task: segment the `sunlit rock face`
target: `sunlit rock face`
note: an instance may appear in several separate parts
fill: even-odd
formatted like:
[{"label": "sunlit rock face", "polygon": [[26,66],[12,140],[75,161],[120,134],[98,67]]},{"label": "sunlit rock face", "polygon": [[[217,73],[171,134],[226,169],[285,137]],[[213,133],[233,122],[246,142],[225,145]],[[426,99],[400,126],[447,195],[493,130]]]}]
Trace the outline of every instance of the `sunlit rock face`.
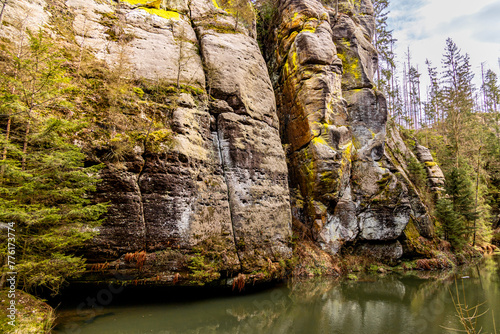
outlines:
[{"label": "sunlit rock face", "polygon": [[[222,254],[215,270],[231,277],[239,273],[266,270],[292,257],[291,240],[293,219],[306,227],[325,251],[335,254],[345,245],[355,242],[367,254],[388,253],[390,261],[399,258],[409,219],[420,235],[432,237],[433,231],[427,210],[407,176],[405,159],[412,155],[395,129],[389,127],[385,97],[374,88],[373,79],[377,63],[377,55],[371,41],[374,29],[372,1],[339,1],[339,13],[328,3],[315,0],[280,0],[270,36],[261,36],[268,59],[264,60],[256,38],[255,25],[237,24],[234,17],[220,8],[215,0],[164,0],[159,9],[140,6],[136,0],[113,1],[109,0],[20,0],[8,2],[4,20],[13,21],[27,11],[32,14],[27,24],[31,30],[43,25],[57,35],[55,22],[67,24],[77,44],[113,68],[120,66],[126,79],[134,78],[176,91],[155,101],[156,115],[137,114],[136,119],[155,119],[173,132],[173,146],[164,145],[154,152],[138,146],[119,162],[107,162],[95,200],[110,203],[109,211],[97,237],[88,247],[86,254],[91,264],[102,264],[119,272],[136,275],[138,269],[127,262],[127,254],[145,253],[141,277],[169,283],[179,280],[177,274],[189,272],[189,265],[207,251]],[[428,163],[431,180],[442,186],[442,178],[423,149],[419,149],[421,160]],[[1,35],[9,39],[15,34],[12,26],[5,25]],[[91,163],[100,162],[99,153],[94,152]],[[85,145],[91,152],[94,142]],[[124,108],[123,115],[132,112]]]},{"label": "sunlit rock face", "polygon": [[[366,242],[381,241],[393,244],[395,240],[401,237],[410,217],[417,209],[421,209],[420,216],[426,216],[425,224],[431,224],[426,211],[416,193],[407,189],[412,186],[405,172],[386,149],[387,135],[386,127],[388,119],[385,97],[374,88],[373,79],[377,64],[377,53],[371,42],[374,29],[373,7],[371,1],[339,1],[339,13],[335,13],[334,4],[313,0],[281,0],[279,4],[278,21],[272,41],[266,44],[275,52],[267,52],[277,99],[281,138],[284,144],[289,146],[288,152],[290,184],[300,206],[293,211],[296,218],[307,225],[324,249],[336,253],[345,243],[357,240]],[[396,250],[391,253],[397,258],[403,253]]]},{"label": "sunlit rock face", "polygon": [[[174,147],[158,154],[141,151],[119,164],[110,164],[102,173],[102,181],[96,199],[112,203],[108,215],[92,248],[89,257],[100,262],[108,261],[119,267],[124,266],[123,255],[144,250],[148,253],[145,268],[153,258],[150,253],[174,249],[185,257],[201,247],[214,247],[224,254],[218,270],[230,272],[252,272],[291,257],[291,214],[286,161],[280,138],[274,91],[253,30],[240,23],[236,32],[235,19],[210,0],[180,1],[163,1],[159,10],[137,6],[136,1],[91,1],[69,0],[65,4],[73,14],[76,39],[91,48],[96,56],[113,66],[124,56],[133,76],[184,88],[178,98],[164,103],[171,111],[171,119],[166,119],[174,133]],[[151,276],[163,270],[169,280],[176,271],[183,271],[171,255],[161,269],[151,267]],[[121,37],[114,41],[109,38],[110,29]],[[125,44],[119,39],[131,37]]]}]

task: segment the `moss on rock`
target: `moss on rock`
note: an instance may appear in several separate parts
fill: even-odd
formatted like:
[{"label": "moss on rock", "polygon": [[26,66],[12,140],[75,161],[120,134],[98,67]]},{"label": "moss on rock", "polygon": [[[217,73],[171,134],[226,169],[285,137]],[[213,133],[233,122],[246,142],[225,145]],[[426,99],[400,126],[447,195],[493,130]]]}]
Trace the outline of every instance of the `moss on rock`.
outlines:
[{"label": "moss on rock", "polygon": [[23,333],[24,334],[33,334],[50,333],[55,321],[54,311],[50,306],[40,299],[20,290],[15,290],[15,298],[17,311],[14,326],[8,323],[12,320],[6,317],[8,316],[7,309],[9,306],[11,300],[8,295],[8,290],[2,290],[0,293],[0,332],[7,334]]}]

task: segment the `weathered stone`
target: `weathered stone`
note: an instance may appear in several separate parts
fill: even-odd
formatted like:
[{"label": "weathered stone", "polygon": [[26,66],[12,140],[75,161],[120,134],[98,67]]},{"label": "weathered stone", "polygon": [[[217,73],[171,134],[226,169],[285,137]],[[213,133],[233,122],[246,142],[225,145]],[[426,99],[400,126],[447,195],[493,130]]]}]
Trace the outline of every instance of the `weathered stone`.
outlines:
[{"label": "weathered stone", "polygon": [[291,221],[286,164],[281,146],[275,144],[279,139],[278,131],[265,123],[232,113],[227,113],[218,115],[218,135],[231,210],[231,221],[233,226],[236,245],[242,267],[246,271],[254,271],[266,265],[268,260],[277,261],[291,256],[291,250],[288,246],[291,230]]},{"label": "weathered stone", "polygon": [[431,166],[427,166],[426,171],[427,169],[428,176],[429,178],[440,179],[444,180],[444,175],[442,171],[438,165],[433,165]]},{"label": "weathered stone", "polygon": [[213,114],[218,114],[228,112],[234,112],[234,109],[224,100],[220,100],[216,99],[218,100],[212,101],[210,103],[210,112]]},{"label": "weathered stone", "polygon": [[[339,5],[341,12],[337,15],[317,0],[284,0],[279,3],[279,20],[276,24],[276,52],[266,52],[274,57],[268,61],[280,75],[274,82],[278,106],[282,141],[290,145],[289,156],[290,185],[301,194],[303,206],[296,211],[296,217],[309,226],[314,236],[323,248],[336,253],[343,243],[358,239],[390,242],[400,237],[412,215],[419,217],[423,225],[431,224],[426,210],[417,193],[411,195],[409,189],[411,182],[406,178],[397,176],[399,163],[386,153],[385,145],[386,137],[387,109],[384,96],[373,89],[373,77],[377,62],[377,52],[371,44],[371,37],[374,31],[373,7],[370,1],[351,2],[342,0]],[[402,141],[396,144],[407,150]]]},{"label": "weathered stone", "polygon": [[407,196],[410,204],[411,210],[410,218],[411,218],[420,236],[431,239],[435,237],[434,228],[428,209],[421,199],[421,196],[416,188],[409,179],[407,170],[407,162],[411,159],[415,159],[415,155],[413,153],[404,143],[398,131],[392,126],[388,128],[388,134],[386,143],[387,147],[386,154],[388,155],[387,159],[391,161],[394,169],[398,171],[398,177],[408,190]]},{"label": "weathered stone", "polygon": [[[164,0],[158,12],[124,2],[68,0],[67,4],[74,16],[73,26],[78,43],[112,66],[116,64],[130,70],[123,74],[163,85],[177,92],[163,102],[162,122],[171,126],[174,145],[160,142],[154,152],[139,144],[120,162],[109,163],[104,171],[95,200],[111,203],[107,218],[88,251],[91,262],[109,263],[123,274],[137,275],[137,267],[126,255],[146,251],[142,276],[172,283],[178,273],[189,271],[189,259],[200,249],[219,252],[222,259],[217,268],[230,276],[237,272],[251,272],[269,268],[270,263],[291,257],[290,238],[293,212],[295,226],[299,226],[329,253],[337,253],[346,242],[360,241],[359,253],[387,261],[398,260],[402,254],[401,241],[410,220],[419,237],[434,237],[432,221],[418,191],[408,178],[406,161],[414,156],[401,139],[396,129],[387,127],[387,108],[384,96],[374,89],[373,78],[378,56],[371,42],[374,29],[373,7],[370,0],[340,1],[340,14],[318,0],[280,0],[271,47],[265,46],[271,78],[255,38],[255,25],[244,26],[210,0]],[[417,156],[426,167],[432,191],[442,191],[444,176],[427,149],[417,144]],[[7,6],[6,19],[13,20],[19,8],[34,7],[33,27],[47,23],[50,16],[43,10],[44,3],[21,0]],[[8,37],[12,29],[5,25],[2,34]],[[291,209],[289,184],[294,195]],[[282,144],[287,148],[287,160]]]},{"label": "weathered stone", "polygon": [[429,149],[423,146],[416,143],[415,147],[416,155],[418,159],[425,167],[427,173],[428,181],[431,191],[439,197],[440,193],[444,193],[444,189],[445,179],[444,175],[440,167],[435,163],[431,153]]},{"label": "weathered stone", "polygon": [[429,149],[421,145],[418,145],[418,143],[415,147],[418,159],[423,163],[428,162],[432,162],[434,161]]},{"label": "weathered stone", "polygon": [[[77,42],[92,50],[97,57],[104,60],[111,66],[131,66],[136,76],[153,80],[165,80],[176,84],[178,75],[180,84],[201,88],[205,88],[205,78],[201,60],[198,52],[196,35],[187,16],[177,12],[161,10],[158,15],[136,6],[128,6],[126,2],[118,6],[110,1],[99,2],[93,1],[68,0],[67,4],[76,15],[74,25]],[[114,31],[113,35],[109,35],[109,29]],[[172,7],[177,8],[178,4],[173,3]],[[106,20],[107,27],[102,24]],[[122,40],[129,41],[123,44]]]},{"label": "weathered stone", "polygon": [[401,258],[403,254],[403,247],[399,241],[396,241],[388,243],[383,244],[375,243],[365,243],[360,246],[357,250],[358,254],[374,258],[380,261],[388,262],[392,262],[397,260]]},{"label": "weathered stone", "polygon": [[272,87],[263,58],[259,50],[257,42],[246,35],[230,33],[220,33],[213,30],[202,34],[198,28],[200,36],[200,44],[207,73],[209,89],[212,97],[226,101],[235,113],[243,115],[265,122],[274,128],[278,128],[278,120],[276,114],[275,100]]},{"label": "weathered stone", "polygon": [[275,97],[265,63],[252,33],[241,24],[235,32],[235,19],[214,5],[212,1],[196,0],[189,4],[184,1],[165,1],[159,11],[150,11],[139,6],[121,3],[69,0],[68,5],[76,15],[73,24],[79,43],[87,46],[98,57],[111,64],[121,61],[137,77],[186,90],[166,102],[172,106],[170,123],[173,134],[174,147],[160,146],[159,152],[149,152],[140,147],[136,151],[137,156],[127,157],[124,163],[109,166],[102,174],[103,179],[96,197],[98,201],[112,201],[107,218],[88,253],[93,262],[110,262],[124,274],[134,274],[134,267],[124,259],[124,254],[146,251],[144,277],[155,274],[155,253],[164,253],[176,249],[176,259],[166,256],[159,268],[163,280],[172,281],[173,272],[187,270],[186,258],[194,248],[215,242],[223,247],[224,264],[219,264],[219,270],[252,272],[268,266],[270,262],[290,258],[291,215],[286,162],[278,131]]}]

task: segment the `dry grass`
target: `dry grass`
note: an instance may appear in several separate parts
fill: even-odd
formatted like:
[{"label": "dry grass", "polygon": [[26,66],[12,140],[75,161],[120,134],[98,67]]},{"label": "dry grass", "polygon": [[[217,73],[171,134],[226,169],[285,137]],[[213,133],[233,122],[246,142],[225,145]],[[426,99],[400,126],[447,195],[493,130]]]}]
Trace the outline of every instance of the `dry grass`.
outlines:
[{"label": "dry grass", "polygon": [[[479,304],[472,306],[468,305],[466,298],[464,285],[462,280],[462,292],[460,293],[457,281],[455,279],[455,289],[454,294],[450,288],[449,290],[455,309],[457,318],[458,317],[463,329],[459,329],[449,328],[441,326],[442,328],[456,332],[471,334],[478,334],[482,333],[482,328],[477,329],[478,325],[477,321],[480,317],[486,314],[489,311],[487,310],[481,313],[480,308],[484,303]],[[494,333],[496,334],[495,318],[492,312],[493,319]]]},{"label": "dry grass", "polygon": [[105,262],[107,263],[101,263],[93,264],[91,267],[91,271],[103,271],[109,268],[109,263]]},{"label": "dry grass", "polygon": [[147,256],[147,255],[146,251],[141,251],[139,252],[129,253],[125,254],[124,258],[125,262],[136,262],[136,267],[141,271],[145,263]]},{"label": "dry grass", "polygon": [[245,286],[246,278],[246,276],[245,275],[240,273],[240,274],[233,280],[232,289],[234,292],[235,288],[238,288],[238,291],[241,292]]}]

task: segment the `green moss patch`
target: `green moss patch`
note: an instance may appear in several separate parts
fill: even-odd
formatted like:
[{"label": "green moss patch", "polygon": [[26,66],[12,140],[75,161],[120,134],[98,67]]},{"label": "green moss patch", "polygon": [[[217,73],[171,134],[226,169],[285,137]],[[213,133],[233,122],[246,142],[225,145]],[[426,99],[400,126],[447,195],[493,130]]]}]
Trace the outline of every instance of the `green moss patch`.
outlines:
[{"label": "green moss patch", "polygon": [[55,318],[53,309],[47,304],[41,300],[20,290],[16,290],[15,297],[17,312],[15,322],[15,326],[10,325],[9,322],[12,319],[7,318],[7,309],[11,300],[8,295],[8,290],[2,290],[0,293],[0,332],[7,334],[13,333],[33,334],[50,333],[50,331],[53,326]]}]

